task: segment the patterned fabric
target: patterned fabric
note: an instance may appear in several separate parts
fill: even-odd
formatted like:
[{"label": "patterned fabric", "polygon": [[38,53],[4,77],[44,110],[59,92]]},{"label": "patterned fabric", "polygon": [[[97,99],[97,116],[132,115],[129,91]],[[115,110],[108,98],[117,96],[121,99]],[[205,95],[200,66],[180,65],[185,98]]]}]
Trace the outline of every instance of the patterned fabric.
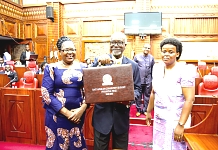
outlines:
[{"label": "patterned fabric", "polygon": [[[154,64],[153,75],[153,88],[155,93],[154,108],[154,114],[153,137],[153,150],[186,150],[186,146],[185,142],[178,142],[174,141],[174,136],[173,138],[175,128],[178,123],[185,100],[181,87],[190,87],[195,85],[195,70],[189,69],[188,65],[181,64],[177,63],[172,70],[173,73],[171,75],[168,79],[164,78],[164,63]],[[187,121],[186,125],[189,123]]]},{"label": "patterned fabric", "polygon": [[41,89],[44,105],[45,110],[46,108],[45,123],[45,129],[47,137],[46,148],[48,150],[86,150],[85,138],[84,138],[82,129],[84,122],[85,113],[82,115],[80,124],[76,124],[68,120],[66,117],[59,113],[59,110],[64,106],[69,110],[73,109],[78,108],[82,105],[83,100],[81,90],[80,90],[83,86],[82,75],[83,77],[81,65],[78,63],[72,67],[68,69],[59,69],[56,64],[50,64],[45,66],[44,76],[42,85]]}]

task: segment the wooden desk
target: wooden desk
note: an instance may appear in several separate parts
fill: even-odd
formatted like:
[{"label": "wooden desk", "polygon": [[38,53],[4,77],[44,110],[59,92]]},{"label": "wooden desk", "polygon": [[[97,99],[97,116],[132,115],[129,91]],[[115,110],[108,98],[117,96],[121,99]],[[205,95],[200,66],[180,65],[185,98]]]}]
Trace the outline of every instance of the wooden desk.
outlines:
[{"label": "wooden desk", "polygon": [[[189,128],[186,128],[184,132],[184,139],[187,143],[190,149],[193,150],[217,150],[218,148],[218,101],[217,104],[212,104],[211,107],[210,111],[208,113],[206,112],[207,115],[206,116],[202,121],[195,125]],[[199,104],[202,108],[208,106],[210,105],[208,104],[204,106],[203,104],[202,106]],[[193,107],[194,109],[194,104]]]},{"label": "wooden desk", "polygon": [[198,86],[203,80],[203,78],[201,77],[197,78],[195,78],[195,95],[198,95]]},{"label": "wooden desk", "polygon": [[216,104],[218,99],[218,98],[210,95],[195,95],[195,99],[194,104]]},{"label": "wooden desk", "polygon": [[[0,74],[0,87],[5,87],[3,86],[8,85],[6,84],[10,82],[10,80],[7,75],[8,74]],[[10,83],[9,85],[6,87],[10,87]]]},{"label": "wooden desk", "polygon": [[36,78],[38,79],[38,87],[41,88],[43,78],[44,74],[36,74]]},{"label": "wooden desk", "polygon": [[184,135],[184,139],[188,144],[188,148],[191,150],[218,150],[218,135],[216,134],[206,134],[190,133],[185,133]]}]

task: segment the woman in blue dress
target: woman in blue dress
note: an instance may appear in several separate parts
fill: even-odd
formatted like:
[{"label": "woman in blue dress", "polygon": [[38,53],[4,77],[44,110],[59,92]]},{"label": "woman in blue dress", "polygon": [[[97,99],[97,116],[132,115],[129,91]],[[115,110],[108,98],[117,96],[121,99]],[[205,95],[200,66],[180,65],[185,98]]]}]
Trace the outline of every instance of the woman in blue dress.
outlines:
[{"label": "woman in blue dress", "polygon": [[84,100],[83,85],[82,76],[83,78],[82,69],[83,68],[82,64],[75,60],[76,50],[74,44],[70,38],[64,36],[59,38],[57,42],[57,48],[58,48],[62,58],[62,61],[46,65],[43,78],[41,90],[44,104],[44,108],[46,109],[45,118],[45,129],[47,137],[46,146],[46,150],[86,150],[86,146],[82,131],[83,126],[84,122],[85,112],[87,105]]}]

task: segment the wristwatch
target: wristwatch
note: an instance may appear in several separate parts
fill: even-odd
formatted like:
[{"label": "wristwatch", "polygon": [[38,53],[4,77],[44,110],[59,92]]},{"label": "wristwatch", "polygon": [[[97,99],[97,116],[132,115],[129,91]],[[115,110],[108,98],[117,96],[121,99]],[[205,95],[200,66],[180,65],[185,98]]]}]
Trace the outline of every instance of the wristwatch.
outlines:
[{"label": "wristwatch", "polygon": [[178,126],[179,125],[184,127],[185,124],[180,122],[178,122]]}]

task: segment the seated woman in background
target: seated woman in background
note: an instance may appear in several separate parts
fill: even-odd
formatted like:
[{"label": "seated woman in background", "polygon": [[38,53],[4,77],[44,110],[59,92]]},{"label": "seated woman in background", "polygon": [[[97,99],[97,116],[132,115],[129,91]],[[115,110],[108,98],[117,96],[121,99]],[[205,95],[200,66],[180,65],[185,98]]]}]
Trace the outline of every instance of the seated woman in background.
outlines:
[{"label": "seated woman in background", "polygon": [[47,65],[47,62],[42,62],[40,66],[40,69],[35,73],[38,74],[44,74],[44,70],[46,65]]},{"label": "seated woman in background", "polygon": [[18,76],[17,73],[13,70],[11,70],[11,66],[9,65],[5,65],[5,74],[7,74],[10,79],[11,83],[10,81],[11,88],[12,87],[12,83],[15,82],[19,81],[18,80]]}]

